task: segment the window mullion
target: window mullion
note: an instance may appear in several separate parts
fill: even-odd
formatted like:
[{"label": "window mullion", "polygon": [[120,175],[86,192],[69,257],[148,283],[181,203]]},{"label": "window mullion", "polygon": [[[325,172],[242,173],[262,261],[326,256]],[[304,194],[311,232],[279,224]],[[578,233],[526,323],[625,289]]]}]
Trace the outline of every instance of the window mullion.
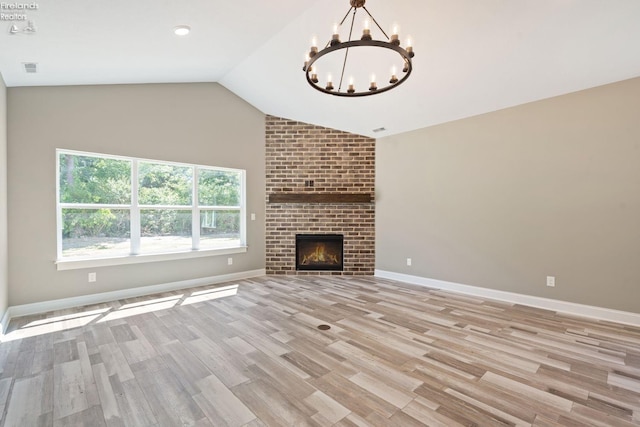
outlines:
[{"label": "window mullion", "polygon": [[194,250],[198,250],[200,247],[200,216],[199,203],[198,190],[199,176],[197,167],[193,167],[192,180],[192,248]]},{"label": "window mullion", "polygon": [[60,152],[56,152],[56,201],[57,207],[56,214],[57,238],[57,259],[62,259],[63,243],[63,224],[62,209],[60,197]]},{"label": "window mullion", "polygon": [[240,171],[240,189],[241,193],[240,200],[240,241],[242,245],[246,245],[247,240],[246,229],[246,171]]},{"label": "window mullion", "polygon": [[192,205],[163,205],[139,204],[138,207],[142,210],[146,209],[157,210],[190,210],[192,207]]},{"label": "window mullion", "polygon": [[140,236],[141,232],[140,215],[140,210],[138,196],[138,160],[132,160],[131,177],[131,200],[130,223],[130,227],[131,255],[137,255],[140,253]]},{"label": "window mullion", "polygon": [[63,209],[129,209],[131,205],[127,204],[101,204],[79,203],[60,203],[60,207]]}]

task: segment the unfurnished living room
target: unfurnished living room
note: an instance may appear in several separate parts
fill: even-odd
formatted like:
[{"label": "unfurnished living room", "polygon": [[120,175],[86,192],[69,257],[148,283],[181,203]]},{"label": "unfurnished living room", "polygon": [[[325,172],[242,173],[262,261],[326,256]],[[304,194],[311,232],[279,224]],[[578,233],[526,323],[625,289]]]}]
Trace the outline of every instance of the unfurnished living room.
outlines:
[{"label": "unfurnished living room", "polygon": [[134,1],[31,0],[0,3],[0,427],[29,426],[545,426],[640,426],[640,119],[640,2],[636,0],[430,0]]}]

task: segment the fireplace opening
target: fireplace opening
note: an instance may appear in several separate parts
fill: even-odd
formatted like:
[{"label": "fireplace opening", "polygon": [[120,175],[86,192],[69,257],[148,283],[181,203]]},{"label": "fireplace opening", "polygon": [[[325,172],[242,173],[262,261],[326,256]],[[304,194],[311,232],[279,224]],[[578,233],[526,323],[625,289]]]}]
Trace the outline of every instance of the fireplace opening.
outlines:
[{"label": "fireplace opening", "polygon": [[296,270],[343,271],[343,235],[321,234],[296,234]]}]

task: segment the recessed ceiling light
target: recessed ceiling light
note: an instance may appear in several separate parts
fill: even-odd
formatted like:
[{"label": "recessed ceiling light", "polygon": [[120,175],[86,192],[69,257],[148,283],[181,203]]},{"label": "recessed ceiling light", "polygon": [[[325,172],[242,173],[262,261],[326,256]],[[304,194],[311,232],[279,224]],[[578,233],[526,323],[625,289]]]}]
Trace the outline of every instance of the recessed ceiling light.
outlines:
[{"label": "recessed ceiling light", "polygon": [[189,34],[191,29],[189,26],[185,25],[179,25],[181,26],[176,26],[174,29],[174,33],[179,36],[185,36]]}]

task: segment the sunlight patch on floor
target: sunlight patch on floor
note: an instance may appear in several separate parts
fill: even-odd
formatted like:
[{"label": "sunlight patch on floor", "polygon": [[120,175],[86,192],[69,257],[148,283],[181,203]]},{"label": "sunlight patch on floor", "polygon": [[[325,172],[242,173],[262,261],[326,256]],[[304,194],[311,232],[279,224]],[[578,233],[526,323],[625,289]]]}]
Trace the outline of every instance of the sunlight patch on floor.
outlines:
[{"label": "sunlight patch on floor", "polygon": [[174,307],[184,295],[177,295],[170,298],[161,298],[147,301],[143,304],[137,303],[126,305],[115,311],[110,312],[101,319],[96,322],[101,323],[109,321],[157,311],[168,309]]},{"label": "sunlight patch on floor", "polygon": [[179,294],[158,298],[152,298],[125,304],[119,307],[108,307],[34,320],[12,331],[0,336],[0,342],[7,342],[71,329],[85,326],[91,323],[102,323],[147,313],[156,312],[172,308],[178,305],[182,306],[209,301],[231,296],[237,295],[239,285],[231,285],[196,291],[189,294]]},{"label": "sunlight patch on floor", "polygon": [[41,323],[34,326],[30,326],[26,325],[19,329],[10,332],[3,336],[1,340],[3,342],[7,342],[25,338],[33,337],[45,334],[67,330],[87,325],[99,318],[103,313],[96,313],[98,314],[88,315],[49,322],[45,323]]},{"label": "sunlight patch on floor", "polygon": [[237,294],[238,285],[229,286],[206,290],[192,293],[190,297],[185,298],[181,305],[187,305],[205,301],[213,300],[229,296],[233,296]]}]

